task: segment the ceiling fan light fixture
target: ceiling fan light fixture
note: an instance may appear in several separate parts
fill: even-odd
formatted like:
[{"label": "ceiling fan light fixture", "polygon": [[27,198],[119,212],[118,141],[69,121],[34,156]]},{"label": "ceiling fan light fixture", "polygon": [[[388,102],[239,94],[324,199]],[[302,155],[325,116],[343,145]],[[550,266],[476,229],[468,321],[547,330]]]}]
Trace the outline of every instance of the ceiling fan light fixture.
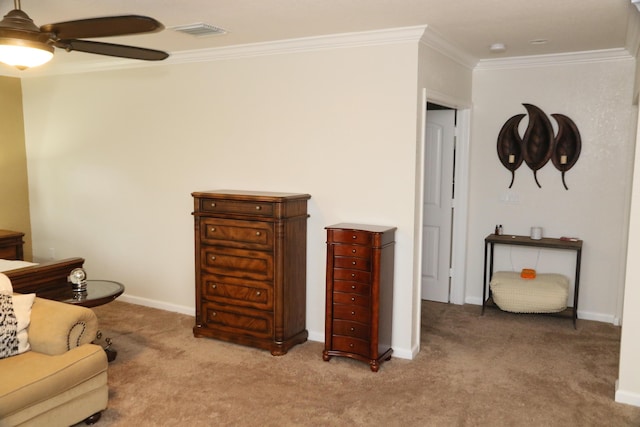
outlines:
[{"label": "ceiling fan light fixture", "polygon": [[48,44],[35,41],[7,38],[0,38],[0,62],[13,66],[21,70],[42,65],[46,63],[52,59],[54,48]]}]

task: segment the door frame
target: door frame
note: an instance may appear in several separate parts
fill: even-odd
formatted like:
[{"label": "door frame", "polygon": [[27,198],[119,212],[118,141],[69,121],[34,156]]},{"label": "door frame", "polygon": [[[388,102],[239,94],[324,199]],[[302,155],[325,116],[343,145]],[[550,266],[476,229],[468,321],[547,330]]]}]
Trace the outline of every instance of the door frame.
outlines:
[{"label": "door frame", "polygon": [[454,203],[454,218],[452,222],[452,256],[451,265],[452,275],[451,280],[450,303],[461,305],[465,303],[466,295],[466,264],[468,233],[467,219],[468,213],[471,110],[471,106],[452,97],[434,92],[429,92],[423,87],[421,101],[421,116],[420,132],[416,154],[417,172],[415,202],[416,210],[414,236],[415,241],[414,250],[414,293],[417,316],[414,317],[416,334],[413,340],[416,345],[414,353],[419,352],[421,327],[421,307],[422,249],[423,241],[422,237],[425,165],[424,161],[427,102],[433,103],[452,108],[457,110],[455,160],[456,164],[454,176],[456,188]]}]

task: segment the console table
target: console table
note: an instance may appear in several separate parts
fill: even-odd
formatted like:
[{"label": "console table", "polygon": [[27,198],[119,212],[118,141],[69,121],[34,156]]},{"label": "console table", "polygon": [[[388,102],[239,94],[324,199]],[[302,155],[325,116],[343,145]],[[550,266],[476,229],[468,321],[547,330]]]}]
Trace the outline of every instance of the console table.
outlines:
[{"label": "console table", "polygon": [[[576,254],[576,263],[573,307],[569,307],[573,320],[574,328],[576,327],[577,317],[581,262],[582,240],[569,240],[554,238],[544,238],[537,240],[532,239],[528,236],[506,235],[489,234],[485,239],[484,262],[483,287],[482,314],[484,314],[485,306],[489,305],[492,300],[492,295],[491,290],[487,285],[493,275],[494,247],[497,244],[534,247],[541,248],[568,250],[573,250]],[[487,299],[487,289],[489,294]]]}]

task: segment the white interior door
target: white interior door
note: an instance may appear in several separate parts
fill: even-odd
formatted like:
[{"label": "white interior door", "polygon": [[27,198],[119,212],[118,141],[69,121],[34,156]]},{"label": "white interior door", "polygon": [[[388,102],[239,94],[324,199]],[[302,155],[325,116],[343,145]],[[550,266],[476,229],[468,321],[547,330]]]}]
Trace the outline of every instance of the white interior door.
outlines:
[{"label": "white interior door", "polygon": [[424,186],[422,272],[422,299],[448,303],[450,299],[450,282],[454,181],[455,121],[455,110],[428,110],[426,117],[424,172],[425,180]]}]

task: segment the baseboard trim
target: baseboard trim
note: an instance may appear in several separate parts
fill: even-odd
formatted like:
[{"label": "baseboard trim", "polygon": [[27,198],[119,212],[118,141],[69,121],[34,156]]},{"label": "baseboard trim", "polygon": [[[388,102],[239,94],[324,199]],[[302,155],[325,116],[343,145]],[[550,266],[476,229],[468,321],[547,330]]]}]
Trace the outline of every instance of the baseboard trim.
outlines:
[{"label": "baseboard trim", "polygon": [[630,405],[640,407],[640,394],[622,390],[618,389],[619,383],[617,379],[615,385],[616,390],[615,395],[615,400],[616,402]]},{"label": "baseboard trim", "polygon": [[[595,321],[612,324],[618,326],[620,325],[620,321],[615,315],[600,313],[578,310],[578,320],[588,320]],[[478,305],[478,306],[482,305],[482,298],[468,297],[464,300],[466,304]]]},{"label": "baseboard trim", "polygon": [[129,303],[148,307],[155,308],[187,315],[194,316],[195,318],[195,307],[184,306],[175,304],[172,304],[156,300],[124,294],[118,300]]}]

